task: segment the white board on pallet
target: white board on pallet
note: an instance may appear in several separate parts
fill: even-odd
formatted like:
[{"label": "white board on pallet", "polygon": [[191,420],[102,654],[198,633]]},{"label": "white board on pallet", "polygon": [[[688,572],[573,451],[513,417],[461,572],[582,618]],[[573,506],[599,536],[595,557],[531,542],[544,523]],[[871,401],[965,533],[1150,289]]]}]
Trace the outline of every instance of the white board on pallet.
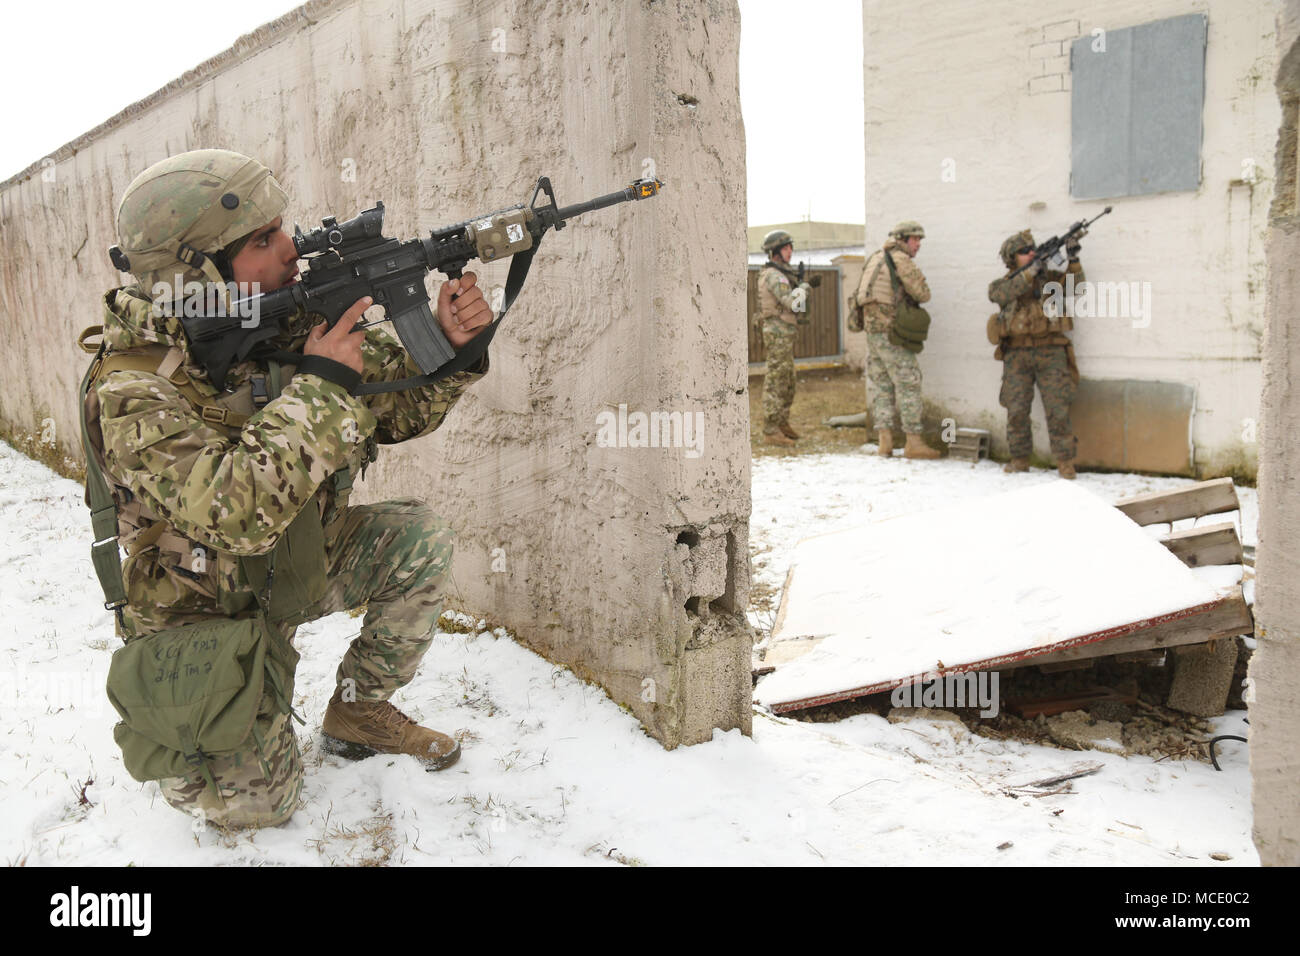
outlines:
[{"label": "white board on pallet", "polygon": [[879,691],[915,681],[933,673],[988,668],[1088,642],[1127,634],[1160,620],[1206,612],[1223,596],[1118,509],[1071,482],[1060,480],[962,504],[899,517],[857,528],[806,539],[797,545],[768,655],[778,668],[759,682],[754,699],[778,711]]}]

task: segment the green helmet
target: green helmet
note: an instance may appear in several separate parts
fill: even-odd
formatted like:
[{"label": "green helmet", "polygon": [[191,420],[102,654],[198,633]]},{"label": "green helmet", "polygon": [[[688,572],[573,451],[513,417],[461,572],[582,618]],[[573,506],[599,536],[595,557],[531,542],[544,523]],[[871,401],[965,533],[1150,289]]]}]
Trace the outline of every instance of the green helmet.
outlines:
[{"label": "green helmet", "polygon": [[1005,266],[1009,268],[1015,268],[1015,257],[1017,250],[1028,246],[1033,247],[1035,244],[1031,232],[1027,229],[1006,238],[1000,247],[999,254]]},{"label": "green helmet", "polygon": [[925,238],[925,232],[922,226],[918,222],[911,220],[906,220],[898,222],[891,231],[889,235],[896,238],[903,239],[914,236],[920,238]]},{"label": "green helmet", "polygon": [[787,231],[778,229],[771,231],[764,237],[762,249],[769,254],[787,244],[793,244],[793,238]]},{"label": "green helmet", "polygon": [[287,205],[287,195],[265,166],[239,153],[220,149],[206,149],[181,153],[150,166],[129,184],[116,214],[119,245],[110,249],[110,257],[120,270],[133,273],[147,294],[159,280],[170,283],[178,273],[184,281],[225,281],[207,255],[220,250],[280,216]]}]

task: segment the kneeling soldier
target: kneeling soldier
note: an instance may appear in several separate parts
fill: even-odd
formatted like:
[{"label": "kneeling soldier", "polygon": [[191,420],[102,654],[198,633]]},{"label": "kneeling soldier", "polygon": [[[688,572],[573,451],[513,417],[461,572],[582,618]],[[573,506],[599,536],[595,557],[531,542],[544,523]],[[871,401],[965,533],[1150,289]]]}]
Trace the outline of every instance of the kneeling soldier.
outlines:
[{"label": "kneeling soldier", "polygon": [[[342,659],[322,727],[325,750],[353,759],[377,753],[414,755],[430,769],[446,767],[459,757],[459,742],[407,718],[387,700],[413,677],[432,640],[452,554],[451,530],[419,499],[349,507],[349,491],[380,445],[408,441],[437,429],[466,387],[486,373],[488,361],[424,388],[357,397],[358,381],[394,381],[421,373],[395,338],[384,329],[354,329],[370,300],[360,299],[330,330],[303,314],[257,333],[265,342],[236,352],[221,382],[195,356],[178,309],[192,288],[215,290],[224,304],[230,285],[269,292],[297,281],[296,245],[281,227],[287,196],[265,166],[237,153],[213,149],[182,153],[151,166],[130,184],[120,205],[114,263],[138,281],[103,296],[103,344],[83,384],[83,433],[87,450],[87,490],[96,526],[95,564],[125,646],[115,653],[108,694],[124,718],[113,732],[133,777],[158,781],[167,803],[222,826],[268,826],[287,821],[297,806],[304,776],[292,720],[296,626],[340,610],[368,607],[361,629]],[[493,317],[471,272],[440,287],[437,320],[454,348],[465,346]],[[119,565],[118,538],[129,556]]]}]

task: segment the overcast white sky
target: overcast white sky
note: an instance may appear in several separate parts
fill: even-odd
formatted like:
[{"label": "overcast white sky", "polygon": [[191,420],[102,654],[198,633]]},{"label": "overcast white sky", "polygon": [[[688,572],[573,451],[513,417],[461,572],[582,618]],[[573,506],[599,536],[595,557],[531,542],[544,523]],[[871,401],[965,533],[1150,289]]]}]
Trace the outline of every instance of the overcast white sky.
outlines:
[{"label": "overcast white sky", "polygon": [[[6,52],[0,59],[0,88],[6,91],[3,110],[5,137],[0,138],[0,180],[9,177],[210,57],[229,47],[238,37],[300,5],[292,0],[219,0],[215,5],[156,0],[123,0],[117,3],[77,3],[52,16],[52,4],[21,2],[5,4]],[[861,0],[740,0],[742,19],[740,74],[747,147],[749,224],[762,224],[803,219],[862,222],[864,211]]]}]

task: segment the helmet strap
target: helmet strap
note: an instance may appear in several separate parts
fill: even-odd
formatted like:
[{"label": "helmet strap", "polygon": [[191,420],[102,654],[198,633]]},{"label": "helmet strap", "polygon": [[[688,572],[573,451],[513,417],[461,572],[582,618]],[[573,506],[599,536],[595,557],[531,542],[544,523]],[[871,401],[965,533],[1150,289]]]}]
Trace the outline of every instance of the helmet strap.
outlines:
[{"label": "helmet strap", "polygon": [[232,311],[232,307],[227,280],[222,274],[212,257],[197,250],[185,243],[181,243],[177,250],[177,258],[187,266],[201,271],[207,279],[221,290],[221,295],[228,315]]}]

